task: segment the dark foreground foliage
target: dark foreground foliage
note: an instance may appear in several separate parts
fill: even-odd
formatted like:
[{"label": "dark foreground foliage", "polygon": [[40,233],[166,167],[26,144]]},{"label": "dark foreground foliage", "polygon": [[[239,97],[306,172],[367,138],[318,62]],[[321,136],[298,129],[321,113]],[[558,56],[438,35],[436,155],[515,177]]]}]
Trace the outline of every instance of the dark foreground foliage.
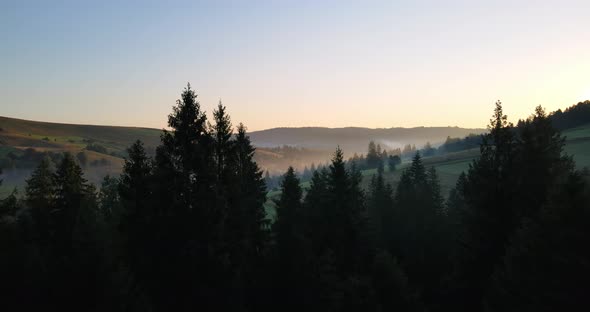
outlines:
[{"label": "dark foreground foliage", "polygon": [[590,189],[587,172],[575,171],[572,159],[563,153],[564,140],[540,107],[516,128],[507,122],[499,102],[480,147],[481,155],[460,178],[446,203],[441,193],[436,170],[424,166],[420,153],[416,153],[396,189],[385,182],[382,175],[386,161],[392,171],[400,160],[383,156],[373,147],[366,161],[378,169],[367,192],[360,188],[361,174],[354,161],[345,163],[342,150],[337,149],[329,166],[311,172],[310,189],[303,190],[293,168],[289,168],[281,180],[276,219],[268,220],[265,213],[266,189],[262,172],[253,159],[254,149],[242,124],[235,134],[225,107],[220,103],[214,113],[213,124],[208,123],[189,85],[175,106],[154,158],[148,157],[141,141],[130,146],[121,177],[105,177],[99,191],[85,180],[76,158],[66,153],[54,169],[51,159],[44,159],[29,178],[24,196],[13,194],[0,202],[0,268],[2,305],[10,310],[61,311],[476,311],[581,311],[590,308],[587,294],[590,277]]}]

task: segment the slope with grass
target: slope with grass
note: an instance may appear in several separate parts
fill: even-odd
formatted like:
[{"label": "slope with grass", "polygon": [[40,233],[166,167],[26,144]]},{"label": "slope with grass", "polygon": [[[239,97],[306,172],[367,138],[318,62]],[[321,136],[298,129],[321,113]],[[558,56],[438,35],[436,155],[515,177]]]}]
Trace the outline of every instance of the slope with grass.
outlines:
[{"label": "slope with grass", "polygon": [[[148,154],[153,154],[160,141],[161,130],[147,128],[69,124],[33,121],[4,117],[0,117],[0,167],[5,168],[4,184],[0,190],[0,195],[5,195],[7,191],[17,187],[22,188],[25,179],[38,162],[42,152],[58,154],[65,152],[77,153],[84,152],[88,165],[85,169],[87,178],[94,183],[98,183],[105,174],[117,174],[120,170],[128,146],[138,139],[144,142]],[[255,158],[261,167],[273,174],[281,173],[290,165],[302,170],[305,165],[326,163],[337,144],[341,144],[347,153],[351,154],[355,151],[344,147],[365,149],[368,141],[375,139],[383,143],[392,142],[423,143],[429,140],[434,142],[447,136],[460,136],[471,132],[478,133],[483,129],[464,129],[456,127],[429,128],[425,127],[380,129],[354,128],[277,128],[250,133],[253,144],[258,147]],[[26,159],[20,159],[28,153],[30,157]]]},{"label": "slope with grass", "polygon": [[[33,148],[39,152],[49,152],[60,153],[66,151],[74,153],[85,151],[88,163],[101,163],[106,165],[86,169],[86,174],[91,182],[98,183],[105,174],[119,174],[126,148],[139,138],[144,142],[147,150],[152,152],[159,143],[161,130],[144,128],[64,124],[31,121],[4,117],[0,117],[0,159],[6,158],[10,154],[19,156],[28,148]],[[424,158],[425,165],[436,167],[440,177],[443,194],[448,194],[460,173],[467,169],[469,164],[479,153],[478,148],[439,156]],[[257,159],[263,168],[281,173],[290,164],[298,165],[311,162],[310,159],[320,159],[324,162],[328,160],[330,151],[322,150],[309,150],[308,153],[313,154],[313,158],[307,159],[298,156],[292,157],[279,149],[259,147],[257,153]],[[565,151],[574,158],[578,167],[590,167],[590,124],[562,132],[567,139]],[[4,195],[15,187],[22,188],[25,179],[30,173],[30,168],[14,172],[8,168],[3,176],[4,183],[0,191],[0,195]],[[309,129],[275,129],[287,138],[294,139],[301,130],[308,136]],[[396,172],[386,172],[385,179],[395,186],[403,169],[406,165],[402,164]],[[251,133],[254,145],[260,145],[256,140],[273,133],[272,129]],[[367,186],[375,170],[363,171],[364,179],[363,184]],[[346,128],[345,137],[358,136],[353,130],[357,128]],[[419,128],[418,135],[430,134],[428,128]],[[331,136],[338,132],[334,129],[327,129]],[[366,134],[372,132],[362,128],[359,132]],[[381,134],[385,130],[374,129]],[[411,133],[410,129],[405,129],[404,133]],[[326,129],[314,129],[321,132]],[[372,137],[366,137],[365,143]],[[269,197],[277,195],[273,193]]]},{"label": "slope with grass", "polygon": [[[479,156],[479,148],[472,149],[448,154],[440,156],[428,157],[422,158],[426,167],[434,167],[437,171],[440,181],[442,194],[446,197],[454,186],[459,176],[462,172],[467,171],[471,162]],[[580,169],[585,167],[590,168],[590,124],[563,131],[562,135],[566,137],[565,153],[573,157],[577,167]],[[403,170],[408,167],[409,163],[405,162],[392,172],[386,170],[383,178],[395,188],[396,188]],[[275,214],[275,206],[273,200],[276,200],[281,193],[278,191],[268,193],[269,200],[266,205],[267,212],[273,217]],[[375,169],[371,169],[362,171],[363,179],[362,185],[367,190],[372,176],[377,173]],[[309,182],[301,184],[304,190],[309,187]]]},{"label": "slope with grass", "polygon": [[[427,167],[433,166],[438,172],[441,184],[441,190],[444,196],[447,196],[449,191],[453,188],[460,174],[468,169],[469,165],[479,154],[479,148],[438,156],[424,158],[424,162]],[[565,153],[573,157],[577,168],[590,167],[590,124],[582,126],[564,131],[562,134],[566,139],[566,144],[564,148]],[[394,172],[385,172],[385,179],[395,187],[400,178],[401,172],[407,165],[407,162]],[[370,179],[364,179],[364,183],[367,187]],[[364,176],[372,176],[373,172],[369,171]]]}]

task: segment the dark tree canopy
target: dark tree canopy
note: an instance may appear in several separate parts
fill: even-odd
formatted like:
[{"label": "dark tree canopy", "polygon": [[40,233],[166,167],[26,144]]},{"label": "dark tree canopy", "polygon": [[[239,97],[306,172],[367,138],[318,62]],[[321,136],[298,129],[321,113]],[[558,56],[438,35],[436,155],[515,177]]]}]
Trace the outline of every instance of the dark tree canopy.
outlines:
[{"label": "dark tree canopy", "polygon": [[[588,244],[590,240],[590,173],[576,169],[572,158],[564,153],[565,141],[558,130],[565,124],[570,127],[584,120],[587,103],[548,116],[541,107],[515,127],[508,122],[501,103],[497,101],[487,134],[459,141],[450,138],[436,151],[429,142],[419,152],[414,145],[387,151],[371,140],[366,157],[355,155],[345,161],[343,151],[337,147],[329,164],[307,166],[299,176],[292,166],[281,177],[273,177],[255,162],[255,149],[243,124],[233,127],[225,106],[218,104],[210,124],[189,84],[174,107],[155,153],[147,153],[143,143],[137,140],[128,149],[120,177],[105,176],[98,188],[87,182],[83,172],[86,153],[64,154],[23,151],[24,158],[39,161],[21,195],[16,190],[0,200],[0,287],[3,308],[15,306],[18,310],[137,311],[584,311],[588,310],[587,285],[590,278]],[[422,157],[478,144],[480,154],[460,176],[447,198],[441,191],[441,178],[448,179],[448,173],[430,166],[434,159]],[[402,157],[412,162],[398,170]]]}]

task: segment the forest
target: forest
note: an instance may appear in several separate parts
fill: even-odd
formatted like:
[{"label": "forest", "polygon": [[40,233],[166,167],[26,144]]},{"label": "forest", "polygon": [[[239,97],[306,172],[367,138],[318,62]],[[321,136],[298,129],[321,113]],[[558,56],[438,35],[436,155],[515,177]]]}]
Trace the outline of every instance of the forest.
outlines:
[{"label": "forest", "polygon": [[[367,156],[345,159],[343,149],[336,148],[329,164],[306,170],[309,188],[301,188],[302,178],[293,167],[286,168],[277,185],[276,218],[268,217],[264,207],[267,197],[265,173],[254,159],[255,148],[244,124],[233,125],[225,106],[220,102],[209,121],[202,110],[194,90],[188,84],[174,107],[154,153],[148,152],[140,139],[128,148],[121,176],[106,176],[99,186],[89,183],[82,172],[82,157],[68,153],[43,157],[28,179],[23,195],[15,192],[0,201],[0,296],[3,306],[18,311],[337,311],[589,311],[590,266],[590,171],[577,168],[572,157],[564,152],[565,138],[560,134],[564,123],[579,123],[572,113],[547,114],[540,105],[528,118],[515,125],[509,123],[500,101],[495,103],[487,131],[475,141],[480,154],[459,177],[450,193],[443,195],[437,170],[423,162],[424,153],[435,153],[432,145],[418,150],[414,145],[397,151],[384,151],[372,141]],[[412,159],[404,169],[395,188],[383,178],[384,169],[395,170],[404,155]],[[361,187],[363,166],[377,169],[367,190]]]}]

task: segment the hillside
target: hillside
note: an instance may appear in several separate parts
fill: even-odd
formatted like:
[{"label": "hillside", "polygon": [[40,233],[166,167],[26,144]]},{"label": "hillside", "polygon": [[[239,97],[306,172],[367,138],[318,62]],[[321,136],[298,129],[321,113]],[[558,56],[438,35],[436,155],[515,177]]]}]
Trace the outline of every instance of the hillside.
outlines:
[{"label": "hillside", "polygon": [[[423,158],[426,166],[434,166],[437,170],[441,181],[442,195],[447,196],[449,191],[453,188],[458,177],[462,172],[467,170],[472,160],[479,156],[479,149],[473,149],[439,156]],[[586,125],[564,131],[562,135],[566,137],[566,142],[565,151],[568,155],[572,156],[578,168],[590,167],[590,123]],[[384,177],[395,186],[398,183],[401,172],[407,164],[403,164],[400,169],[393,172],[387,172]],[[375,170],[364,171],[364,176],[371,176]],[[369,179],[364,179],[364,183],[368,185]]]},{"label": "hillside", "polygon": [[[472,160],[479,156],[479,149],[476,148],[468,150],[446,154],[441,156],[427,157],[423,158],[424,164],[428,167],[434,166],[439,176],[441,185],[441,193],[446,197],[454,186],[460,174],[468,169]],[[578,168],[590,167],[590,123],[582,126],[567,130],[562,133],[566,138],[565,152],[573,158]],[[397,170],[393,172],[385,171],[384,177],[387,182],[392,184],[394,190],[399,181],[402,171],[409,165],[409,160],[400,166]],[[281,192],[276,191],[269,193],[270,199],[266,206],[268,213],[274,216],[274,204],[272,199],[277,199]],[[363,187],[366,189],[369,185],[372,176],[377,173],[375,169],[362,171],[363,177]],[[309,183],[301,183],[304,189],[309,187]]]},{"label": "hillside", "polygon": [[[4,177],[5,182],[4,189],[21,186],[25,178],[47,152],[56,158],[61,153],[67,151],[74,154],[83,153],[86,163],[85,172],[91,182],[98,183],[104,174],[117,174],[120,170],[128,146],[138,139],[144,142],[147,152],[152,155],[160,140],[161,130],[148,128],[69,124],[33,121],[4,117],[0,117],[0,167],[5,169]],[[412,128],[371,129],[365,128],[280,128],[251,132],[250,137],[257,148],[256,159],[262,168],[274,174],[282,173],[289,165],[301,168],[312,163],[326,163],[336,146],[340,145],[348,155],[357,152],[365,152],[368,141],[373,140],[379,142],[385,147],[398,147],[406,143],[423,144],[427,141],[440,142],[448,136],[462,136],[472,133],[481,133],[483,129],[465,129],[454,127],[426,128]]]},{"label": "hillside", "polygon": [[[423,144],[427,142],[435,143],[444,141],[448,136],[455,137],[463,137],[472,133],[477,134],[483,133],[486,129],[470,129],[455,127],[427,127],[375,129],[354,127],[340,128],[308,127],[299,128],[276,128],[249,133],[253,143],[260,148],[276,147],[285,145],[316,149],[327,149],[332,150],[339,144],[347,153],[364,152],[368,141],[373,140],[387,147],[399,147],[404,144]],[[67,124],[33,121],[4,117],[0,117],[0,144],[5,146],[53,148],[73,145],[78,146],[85,146],[88,140],[98,142],[115,151],[122,151],[134,141],[140,138],[148,147],[158,146],[161,130],[148,128],[109,126]],[[47,137],[48,141],[40,140]]]},{"label": "hillside", "polygon": [[[5,181],[1,194],[16,186],[21,186],[35,164],[33,159],[26,167],[13,170],[6,164],[9,155],[25,157],[28,148],[40,152],[60,153],[66,151],[77,153],[83,151],[86,155],[88,164],[85,169],[87,178],[97,184],[105,174],[119,174],[126,148],[137,139],[144,141],[148,152],[152,152],[159,142],[161,130],[145,128],[66,124],[30,121],[4,117],[0,117],[0,164],[5,170],[3,177]],[[460,136],[472,133],[481,133],[482,129],[465,129],[453,127],[431,128],[411,128],[371,129],[363,128],[277,128],[249,133],[257,148],[256,159],[264,169],[276,174],[284,171],[287,166],[292,165],[300,168],[313,162],[318,163],[327,162],[336,145],[340,145],[347,154],[353,153],[346,147],[355,148],[364,153],[367,142],[372,139],[382,143],[392,142],[403,144],[408,142],[429,141],[435,142],[448,136]],[[478,154],[478,150],[474,149],[425,159],[426,164],[434,166],[439,170],[444,195],[453,186],[458,176]],[[590,166],[590,124],[564,131],[567,140],[566,151],[573,156],[579,167]],[[399,171],[386,174],[386,179],[395,184],[400,175]],[[373,173],[369,170],[363,174],[369,176]],[[298,148],[280,145],[300,146]]]},{"label": "hillside", "polygon": [[[56,148],[69,147],[78,147],[85,146],[90,142],[99,142],[106,147],[115,151],[122,151],[134,141],[138,139],[142,140],[147,146],[156,146],[159,142],[160,130],[147,128],[131,127],[85,125],[68,124],[44,122],[33,121],[3,117],[0,117],[0,144],[5,146],[24,147]],[[42,140],[47,137],[50,140]]]},{"label": "hillside", "polygon": [[407,144],[415,144],[421,146],[427,142],[436,143],[443,142],[448,136],[453,137],[464,137],[470,134],[480,134],[486,131],[485,129],[468,129],[456,127],[428,127],[375,129],[354,127],[340,128],[306,127],[300,128],[276,128],[260,131],[250,133],[252,139],[257,145],[262,147],[271,146],[289,145],[321,149],[327,149],[334,150],[338,144],[347,153],[366,152],[367,142],[373,140],[385,147],[390,148],[395,148]]}]

